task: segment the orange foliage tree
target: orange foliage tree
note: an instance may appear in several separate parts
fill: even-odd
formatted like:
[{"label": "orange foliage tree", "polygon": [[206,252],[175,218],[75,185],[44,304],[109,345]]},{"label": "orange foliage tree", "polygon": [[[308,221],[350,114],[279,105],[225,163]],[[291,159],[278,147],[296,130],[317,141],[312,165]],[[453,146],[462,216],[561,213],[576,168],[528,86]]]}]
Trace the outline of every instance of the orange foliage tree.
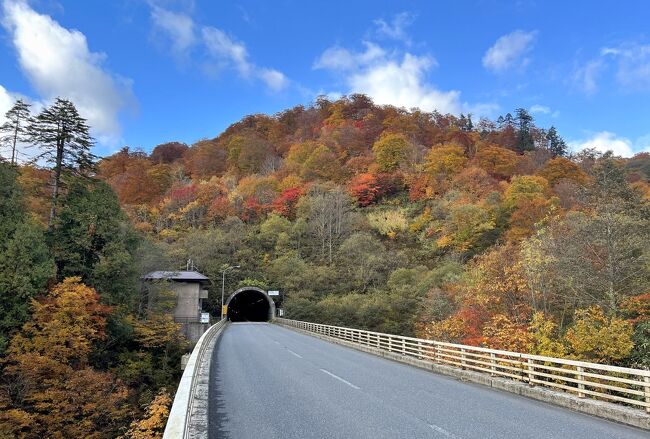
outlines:
[{"label": "orange foliage tree", "polygon": [[539,175],[545,178],[552,187],[559,181],[563,179],[567,179],[582,185],[586,184],[588,180],[587,174],[575,163],[563,157],[556,157],[546,163],[543,169],[539,173]]},{"label": "orange foliage tree", "polygon": [[79,278],[68,278],[59,284],[42,300],[33,302],[33,319],[24,325],[21,332],[12,339],[4,364],[5,384],[0,395],[0,432],[9,433],[16,436],[62,438],[74,437],[95,438],[115,435],[115,430],[128,416],[126,387],[110,373],[94,370],[88,362],[94,343],[105,337],[106,317],[110,309],[100,303],[99,296],[93,289],[81,283]]},{"label": "orange foliage tree", "polygon": [[475,156],[476,161],[478,165],[492,175],[498,178],[507,178],[512,176],[515,171],[519,158],[517,154],[510,150],[496,146],[487,146],[480,149]]}]

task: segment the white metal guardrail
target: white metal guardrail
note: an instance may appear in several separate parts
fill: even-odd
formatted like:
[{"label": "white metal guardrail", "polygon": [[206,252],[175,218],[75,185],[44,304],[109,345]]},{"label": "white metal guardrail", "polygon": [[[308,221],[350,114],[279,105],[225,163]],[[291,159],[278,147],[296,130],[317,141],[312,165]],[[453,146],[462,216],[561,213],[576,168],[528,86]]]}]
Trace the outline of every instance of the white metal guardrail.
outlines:
[{"label": "white metal guardrail", "polygon": [[279,318],[275,318],[278,323],[318,334],[422,360],[511,379],[526,383],[532,386],[537,385],[574,393],[579,397],[618,402],[639,408],[643,408],[650,414],[650,371],[593,363],[456,344],[341,327]]},{"label": "white metal guardrail", "polygon": [[210,327],[200,338],[194,348],[186,365],[176,393],[165,429],[163,439],[183,439],[189,437],[188,433],[196,385],[200,368],[205,352],[211,344],[212,339],[216,336],[226,323],[226,319],[223,319]]}]

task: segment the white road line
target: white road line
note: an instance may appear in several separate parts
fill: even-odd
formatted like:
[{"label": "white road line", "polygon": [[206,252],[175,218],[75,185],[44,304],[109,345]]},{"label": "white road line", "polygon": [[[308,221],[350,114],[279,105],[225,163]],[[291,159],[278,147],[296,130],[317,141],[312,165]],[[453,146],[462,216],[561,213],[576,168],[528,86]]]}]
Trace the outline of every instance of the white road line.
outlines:
[{"label": "white road line", "polygon": [[293,351],[289,349],[287,349],[289,353],[290,352],[293,355],[299,358],[303,358],[302,356]]},{"label": "white road line", "polygon": [[460,439],[459,437],[448,431],[444,429],[443,428],[433,424],[429,424],[429,425],[433,430],[442,434],[447,437],[454,439]]},{"label": "white road line", "polygon": [[319,369],[323,372],[340,381],[346,384],[355,389],[359,390],[361,389],[357,386],[338,376],[324,369]]}]

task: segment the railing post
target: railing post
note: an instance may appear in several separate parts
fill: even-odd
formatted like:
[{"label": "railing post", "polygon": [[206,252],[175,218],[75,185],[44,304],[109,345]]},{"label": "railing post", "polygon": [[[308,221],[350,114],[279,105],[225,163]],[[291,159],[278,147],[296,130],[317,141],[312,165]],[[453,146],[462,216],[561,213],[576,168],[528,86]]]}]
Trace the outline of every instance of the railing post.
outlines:
[{"label": "railing post", "polygon": [[434,354],[434,358],[437,363],[442,364],[442,358],[440,354],[440,348],[439,344],[436,343],[435,346]]},{"label": "railing post", "polygon": [[495,353],[490,353],[490,358],[491,356],[490,362],[491,364],[490,369],[492,372],[491,371],[491,376],[495,376],[496,374],[496,357]]},{"label": "railing post", "polygon": [[583,371],[584,373],[584,368],[580,366],[577,366],[577,373],[578,371],[577,378],[579,382],[578,385],[579,393],[578,391],[578,396],[579,398],[583,398],[587,395],[584,393],[580,391],[585,389],[585,386],[583,382],[584,378],[582,374]]},{"label": "railing post", "polygon": [[533,380],[534,378],[534,373],[533,375],[534,367],[534,360],[530,358],[529,357],[527,361],[528,363],[528,369],[529,371],[528,376],[528,380],[529,384],[531,387],[534,386]]},{"label": "railing post", "polygon": [[461,348],[461,365],[462,369],[465,369],[466,363],[465,358],[465,349],[463,348]]},{"label": "railing post", "polygon": [[401,341],[402,341],[402,345],[401,354],[405,356],[407,355],[406,352],[406,342],[404,338],[402,338]]},{"label": "railing post", "polygon": [[418,355],[418,359],[422,360],[423,359],[422,348],[421,342],[418,340],[417,346],[418,344],[418,351],[417,349]]},{"label": "railing post", "polygon": [[[643,388],[643,392],[645,395],[645,403],[650,404],[650,376],[646,376],[642,378],[645,385]],[[650,405],[644,409],[646,412],[650,413]]]},{"label": "railing post", "polygon": [[388,339],[388,351],[391,352],[392,352],[392,337],[389,336]]}]

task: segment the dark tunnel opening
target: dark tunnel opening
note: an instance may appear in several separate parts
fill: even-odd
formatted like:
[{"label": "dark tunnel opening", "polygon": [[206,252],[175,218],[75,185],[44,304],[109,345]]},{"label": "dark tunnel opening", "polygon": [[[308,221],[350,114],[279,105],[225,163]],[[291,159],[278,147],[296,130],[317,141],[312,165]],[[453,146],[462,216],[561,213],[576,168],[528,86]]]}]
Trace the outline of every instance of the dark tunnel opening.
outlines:
[{"label": "dark tunnel opening", "polygon": [[264,293],[254,290],[245,290],[233,296],[228,305],[227,316],[230,321],[235,322],[265,322],[270,320],[270,305],[267,298]]}]

